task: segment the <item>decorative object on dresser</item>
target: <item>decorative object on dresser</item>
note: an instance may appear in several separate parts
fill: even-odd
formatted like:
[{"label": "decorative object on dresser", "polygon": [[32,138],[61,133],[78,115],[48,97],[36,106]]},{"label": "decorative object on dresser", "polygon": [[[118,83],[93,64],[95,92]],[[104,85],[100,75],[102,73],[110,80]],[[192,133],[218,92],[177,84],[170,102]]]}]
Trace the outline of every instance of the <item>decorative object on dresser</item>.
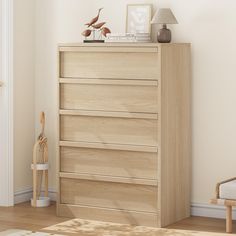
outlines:
[{"label": "decorative object on dresser", "polygon": [[108,34],[107,35],[107,36],[105,40],[105,42],[111,42],[126,43],[132,43],[136,42],[136,38],[135,34],[126,33],[124,34],[115,33],[111,34],[112,33]]},{"label": "decorative object on dresser", "polygon": [[[44,132],[45,128],[45,115],[43,111],[40,115],[40,121],[42,128],[40,135],[38,137],[37,141],[34,146],[33,151],[33,163],[31,164],[31,168],[33,171],[33,197],[31,200],[31,205],[34,207],[46,207],[50,205],[50,200],[48,196],[48,164],[48,148],[47,139]],[[43,183],[43,179],[44,181],[44,196],[41,196],[41,194]]]},{"label": "decorative object on dresser", "polygon": [[190,159],[191,155],[190,114],[191,92],[190,85],[190,44],[137,44],[118,43],[116,44],[64,44],[59,46],[59,112],[58,183],[57,215],[61,216],[76,217],[86,219],[160,227],[165,226],[190,216]]},{"label": "decorative object on dresser", "polygon": [[[104,43],[104,41],[102,38],[102,36],[107,37],[107,34],[111,32],[109,28],[103,26],[107,23],[105,22],[103,22],[97,23],[98,19],[99,21],[100,14],[103,8],[100,8],[98,11],[98,15],[91,20],[90,22],[85,24],[89,28],[93,28],[91,29],[86,29],[86,30],[82,32],[82,34],[85,38],[84,42],[89,43]],[[88,37],[92,34],[93,39],[92,40],[88,40],[87,37]]]},{"label": "decorative object on dresser", "polygon": [[127,5],[126,27],[126,33],[133,34],[135,35],[135,41],[138,42],[151,42],[151,25],[152,9],[152,5],[150,4],[129,4],[131,5]]},{"label": "decorative object on dresser", "polygon": [[167,30],[167,24],[178,24],[178,23],[174,15],[171,10],[172,9],[166,8],[162,8],[157,11],[154,16],[151,23],[154,24],[162,24],[163,26],[163,28],[159,30],[157,35],[157,39],[159,43],[170,43],[171,41],[171,32],[168,28]]},{"label": "decorative object on dresser", "polygon": [[114,42],[125,43],[123,42],[129,43],[127,42],[132,43],[137,42],[141,43],[151,42],[151,38],[149,33],[137,33],[135,34],[127,33],[125,34],[108,34],[105,40],[105,42]]},{"label": "decorative object on dresser", "polygon": [[136,33],[136,42],[143,43],[150,43],[151,41],[151,35],[148,33]]}]

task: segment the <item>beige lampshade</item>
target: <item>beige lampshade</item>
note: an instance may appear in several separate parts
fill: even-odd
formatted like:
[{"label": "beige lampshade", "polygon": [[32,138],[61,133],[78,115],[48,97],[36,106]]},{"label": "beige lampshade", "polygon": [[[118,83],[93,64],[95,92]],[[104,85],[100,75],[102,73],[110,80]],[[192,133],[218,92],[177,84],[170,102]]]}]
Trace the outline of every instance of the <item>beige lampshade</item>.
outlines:
[{"label": "beige lampshade", "polygon": [[151,22],[153,24],[178,24],[178,22],[175,17],[171,10],[172,9],[166,8],[162,8],[158,10],[155,14]]}]

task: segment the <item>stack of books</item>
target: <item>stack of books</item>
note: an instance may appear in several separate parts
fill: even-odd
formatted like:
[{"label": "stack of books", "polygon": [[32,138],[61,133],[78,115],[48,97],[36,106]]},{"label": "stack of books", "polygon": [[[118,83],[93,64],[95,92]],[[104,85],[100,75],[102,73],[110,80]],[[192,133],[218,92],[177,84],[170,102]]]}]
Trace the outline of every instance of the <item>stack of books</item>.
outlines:
[{"label": "stack of books", "polygon": [[151,37],[149,33],[138,33],[134,34],[130,33],[123,34],[119,34],[109,33],[111,34],[107,34],[107,36],[105,40],[105,42],[110,43],[108,42],[112,42],[123,43],[121,42],[127,43],[125,42],[130,43],[128,42],[132,43],[137,42],[142,43],[146,43],[151,42]]},{"label": "stack of books", "polygon": [[150,33],[136,33],[136,42],[146,43],[151,42],[151,37]]},{"label": "stack of books", "polygon": [[130,33],[122,34],[116,34],[112,33],[114,34],[110,33],[112,34],[107,34],[107,36],[105,40],[105,42],[136,42],[136,38],[134,34],[128,34]]}]

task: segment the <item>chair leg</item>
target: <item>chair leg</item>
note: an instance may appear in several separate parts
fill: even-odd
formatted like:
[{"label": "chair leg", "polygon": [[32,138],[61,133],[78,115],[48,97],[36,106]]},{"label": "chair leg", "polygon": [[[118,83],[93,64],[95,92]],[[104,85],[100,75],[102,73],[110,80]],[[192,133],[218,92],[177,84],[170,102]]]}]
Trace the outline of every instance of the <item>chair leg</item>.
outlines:
[{"label": "chair leg", "polygon": [[232,206],[227,206],[226,211],[226,232],[228,233],[232,233]]}]

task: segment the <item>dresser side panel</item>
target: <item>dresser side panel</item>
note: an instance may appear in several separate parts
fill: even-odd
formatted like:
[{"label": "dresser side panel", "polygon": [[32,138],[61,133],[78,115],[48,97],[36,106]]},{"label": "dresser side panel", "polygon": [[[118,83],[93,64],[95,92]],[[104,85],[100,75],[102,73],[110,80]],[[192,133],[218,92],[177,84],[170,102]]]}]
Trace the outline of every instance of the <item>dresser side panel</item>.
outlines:
[{"label": "dresser side panel", "polygon": [[191,158],[191,111],[190,107],[191,103],[191,68],[190,45],[170,45],[160,45],[161,69],[161,144],[160,154],[161,158],[161,166],[160,195],[161,225],[162,227],[173,223],[182,219],[190,216],[190,198],[191,176],[190,170]]}]

